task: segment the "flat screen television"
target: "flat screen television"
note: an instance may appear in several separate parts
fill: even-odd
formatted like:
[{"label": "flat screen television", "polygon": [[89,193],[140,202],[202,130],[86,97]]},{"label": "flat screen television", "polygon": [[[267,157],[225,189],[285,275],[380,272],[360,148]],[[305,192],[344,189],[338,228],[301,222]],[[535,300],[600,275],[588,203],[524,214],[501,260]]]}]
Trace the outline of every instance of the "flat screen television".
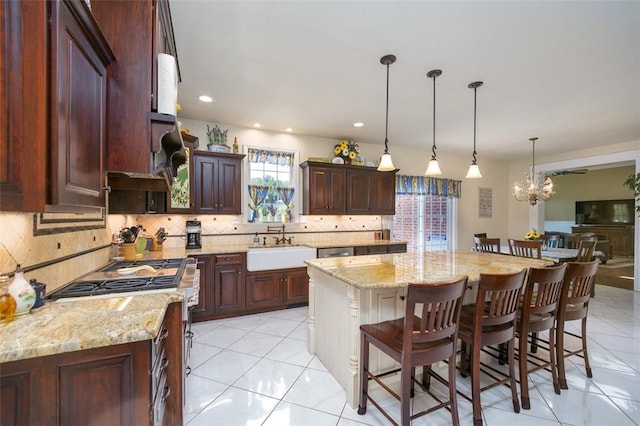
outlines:
[{"label": "flat screen television", "polygon": [[610,200],[578,201],[575,202],[575,211],[576,223],[579,225],[585,224],[600,225],[629,225],[634,223],[635,217],[635,199],[623,199],[621,200]]}]

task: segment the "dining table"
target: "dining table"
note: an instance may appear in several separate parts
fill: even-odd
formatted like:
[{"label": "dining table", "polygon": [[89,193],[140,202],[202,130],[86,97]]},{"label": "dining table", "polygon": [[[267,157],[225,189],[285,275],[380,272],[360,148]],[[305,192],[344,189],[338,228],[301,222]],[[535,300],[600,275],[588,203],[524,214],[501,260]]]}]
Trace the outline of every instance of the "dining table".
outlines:
[{"label": "dining table", "polygon": [[[358,397],[360,354],[360,325],[374,323],[403,317],[405,313],[405,301],[407,288],[410,283],[437,283],[454,279],[464,275],[469,277],[463,303],[474,303],[480,274],[514,273],[530,267],[545,267],[555,263],[548,259],[534,259],[511,256],[507,259],[504,255],[464,250],[450,251],[412,251],[405,253],[310,259],[305,261],[308,267],[309,289],[308,351],[315,354],[346,392],[346,399],[351,407],[356,407]],[[395,362],[377,349],[371,347],[369,368],[373,371],[388,371],[395,368]]]},{"label": "dining table", "polygon": [[[545,260],[549,260],[555,263],[560,263],[571,262],[576,261],[578,253],[578,249],[543,247],[541,253],[541,258]],[[504,245],[500,247],[501,254],[506,255],[510,255],[509,245]],[[594,251],[593,256],[600,259],[604,258],[604,253],[600,251]]]}]

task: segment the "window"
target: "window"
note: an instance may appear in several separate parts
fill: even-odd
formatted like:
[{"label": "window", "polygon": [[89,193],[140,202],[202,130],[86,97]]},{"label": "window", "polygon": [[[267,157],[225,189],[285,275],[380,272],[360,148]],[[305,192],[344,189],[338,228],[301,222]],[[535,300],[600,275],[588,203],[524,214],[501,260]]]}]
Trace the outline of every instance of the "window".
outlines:
[{"label": "window", "polygon": [[248,193],[249,207],[247,221],[251,223],[264,222],[286,222],[293,221],[295,207],[293,202],[295,190],[294,165],[296,161],[294,152],[248,148]]},{"label": "window", "polygon": [[461,181],[417,176],[409,176],[397,175],[396,180],[396,213],[393,219],[393,232],[396,239],[407,241],[407,250],[418,251],[424,250],[426,251],[445,250],[453,248],[453,230],[455,205],[459,196]]}]

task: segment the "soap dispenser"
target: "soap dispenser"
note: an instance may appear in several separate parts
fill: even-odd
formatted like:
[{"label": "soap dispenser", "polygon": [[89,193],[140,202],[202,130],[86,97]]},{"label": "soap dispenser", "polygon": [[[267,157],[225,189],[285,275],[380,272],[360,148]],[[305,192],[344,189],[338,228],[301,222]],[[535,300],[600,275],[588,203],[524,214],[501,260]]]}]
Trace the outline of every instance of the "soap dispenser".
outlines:
[{"label": "soap dispenser", "polygon": [[19,264],[18,265],[13,280],[9,286],[9,293],[12,295],[16,302],[16,308],[15,315],[17,316],[29,313],[36,300],[36,294],[33,288],[25,278],[23,273]]},{"label": "soap dispenser", "polygon": [[256,232],[254,237],[253,240],[253,246],[255,247],[259,246],[260,242],[260,239],[257,232]]}]

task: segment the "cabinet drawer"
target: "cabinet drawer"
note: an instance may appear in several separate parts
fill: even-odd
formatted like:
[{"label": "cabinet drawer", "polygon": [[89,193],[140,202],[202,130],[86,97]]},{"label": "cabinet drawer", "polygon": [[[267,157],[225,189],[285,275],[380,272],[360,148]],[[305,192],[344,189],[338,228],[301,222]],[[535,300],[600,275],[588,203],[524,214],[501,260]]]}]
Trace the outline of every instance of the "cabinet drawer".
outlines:
[{"label": "cabinet drawer", "polygon": [[214,255],[215,263],[216,266],[220,265],[239,264],[243,264],[243,256],[240,252],[236,254],[228,254]]},{"label": "cabinet drawer", "polygon": [[405,253],[407,250],[407,245],[405,244],[391,244],[389,245],[388,246],[388,253]]},{"label": "cabinet drawer", "polygon": [[369,246],[368,249],[368,254],[383,254],[387,253],[387,246],[383,245],[379,245],[381,246]]},{"label": "cabinet drawer", "polygon": [[361,255],[366,255],[370,252],[369,251],[367,246],[358,246],[354,248],[354,253],[356,256]]}]

